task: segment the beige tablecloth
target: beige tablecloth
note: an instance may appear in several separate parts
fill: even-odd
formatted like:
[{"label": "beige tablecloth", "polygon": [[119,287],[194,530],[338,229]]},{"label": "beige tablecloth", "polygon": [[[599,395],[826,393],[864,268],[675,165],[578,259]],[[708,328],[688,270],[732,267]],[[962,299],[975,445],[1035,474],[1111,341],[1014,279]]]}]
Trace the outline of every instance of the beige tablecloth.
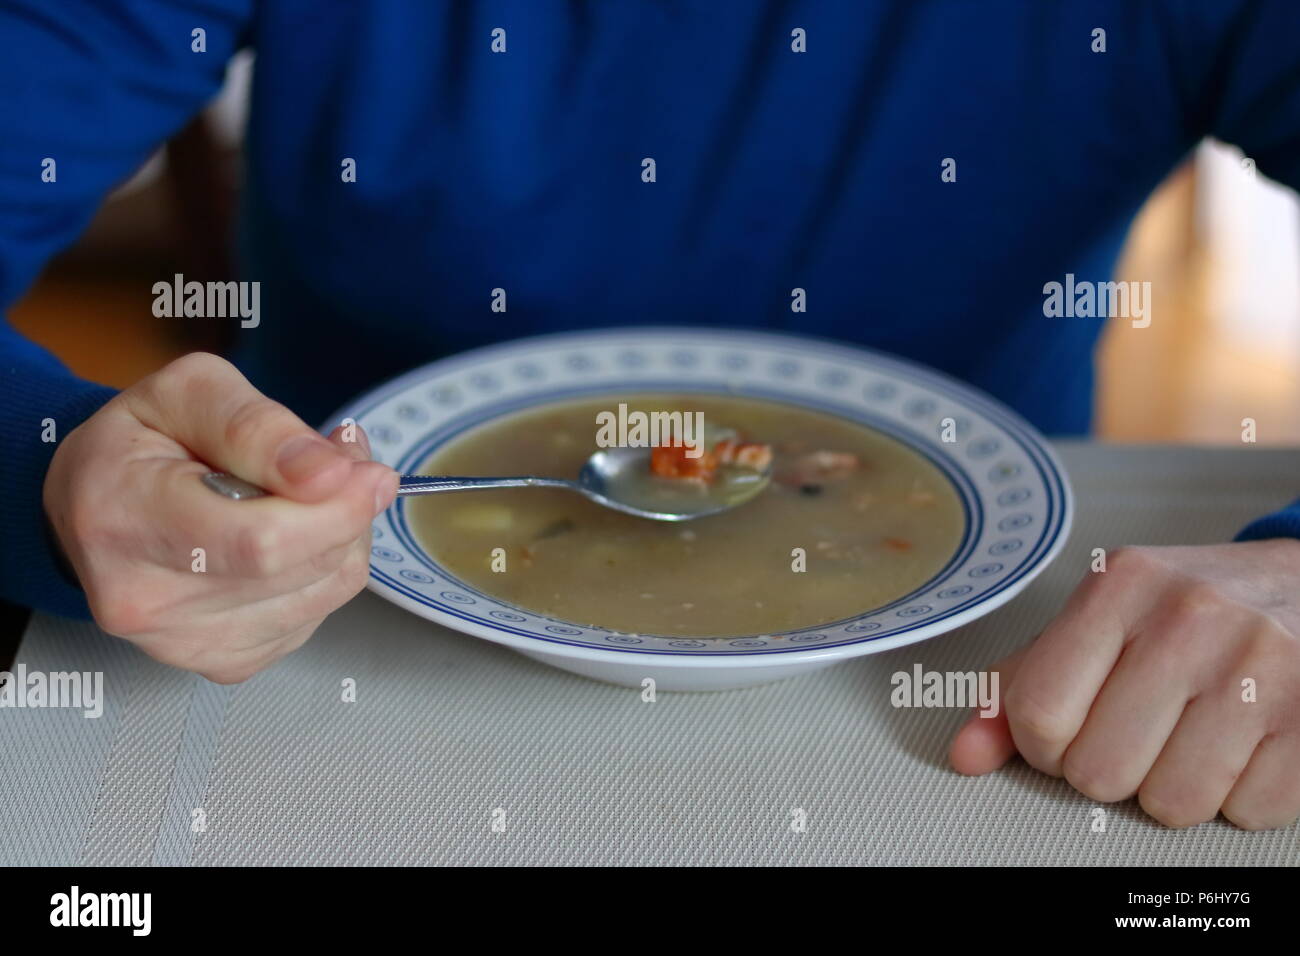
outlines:
[{"label": "beige tablecloth", "polygon": [[[1085,571],[1090,549],[1130,543],[1198,543],[1228,539],[1247,521],[1300,495],[1300,452],[1250,448],[1219,451],[1064,444],[1060,446],[1079,499],[1078,519],[1067,551],[1025,594],[972,626],[920,645],[858,659],[809,676],[753,689],[707,694],[660,693],[657,701],[545,667],[501,647],[435,627],[366,593],[333,616],[303,650],[242,686],[223,687],[163,667],[91,626],[37,615],[16,657],[34,671],[104,671],[107,703],[99,720],[66,710],[0,710],[0,864],[1012,864],[1295,864],[1300,862],[1300,829],[1248,834],[1220,820],[1182,832],[1161,828],[1130,802],[1105,807],[1105,831],[1095,830],[1094,802],[1018,762],[984,779],[962,778],[946,768],[945,747],[965,714],[949,710],[900,710],[889,706],[890,675],[919,663],[929,671],[980,669],[1038,632]],[[341,701],[344,679],[356,680],[356,702]]]}]

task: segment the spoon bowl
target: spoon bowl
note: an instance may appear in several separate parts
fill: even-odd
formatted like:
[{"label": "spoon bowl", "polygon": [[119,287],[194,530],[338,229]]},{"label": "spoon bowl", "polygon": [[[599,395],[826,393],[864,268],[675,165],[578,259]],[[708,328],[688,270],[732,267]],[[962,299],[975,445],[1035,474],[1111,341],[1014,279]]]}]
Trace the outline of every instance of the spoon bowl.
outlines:
[{"label": "spoon bowl", "polygon": [[649,469],[649,450],[637,448],[611,448],[598,450],[587,460],[579,474],[578,485],[592,500],[630,514],[661,521],[686,521],[727,511],[747,502],[767,487],[771,478],[771,467],[762,471],[723,467],[715,482],[707,484],[657,477]]}]

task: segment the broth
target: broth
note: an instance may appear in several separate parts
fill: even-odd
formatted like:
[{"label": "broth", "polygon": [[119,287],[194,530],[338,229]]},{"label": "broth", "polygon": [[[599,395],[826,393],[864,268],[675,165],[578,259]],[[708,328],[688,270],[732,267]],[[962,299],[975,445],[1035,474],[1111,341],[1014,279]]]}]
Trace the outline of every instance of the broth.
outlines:
[{"label": "broth", "polygon": [[[659,522],[619,513],[561,489],[507,489],[428,495],[408,502],[411,524],[425,549],[457,579],[500,600],[555,618],[628,633],[705,637],[765,634],[816,626],[850,617],[900,598],[933,577],[956,551],[964,528],[963,506],[949,480],[930,461],[891,437],[836,416],[781,403],[736,397],[691,395],[607,396],[540,406],[471,430],[434,453],[422,473],[454,475],[538,475],[573,479],[596,446],[596,415],[626,403],[631,410],[703,412],[707,423],[738,429],[750,439],[772,445],[774,481],[753,500],[729,512],[682,523]],[[806,554],[806,570],[794,571],[796,547]]]}]

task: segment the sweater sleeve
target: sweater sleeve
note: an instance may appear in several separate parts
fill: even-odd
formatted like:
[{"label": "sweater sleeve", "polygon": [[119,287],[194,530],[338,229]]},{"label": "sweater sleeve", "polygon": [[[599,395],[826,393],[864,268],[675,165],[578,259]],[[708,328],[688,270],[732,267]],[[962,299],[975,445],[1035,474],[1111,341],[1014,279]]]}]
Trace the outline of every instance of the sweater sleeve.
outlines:
[{"label": "sweater sleeve", "polygon": [[1245,527],[1234,539],[1238,541],[1249,541],[1283,537],[1300,538],[1300,498],[1287,507],[1257,519]]},{"label": "sweater sleeve", "polygon": [[[0,9],[0,158],[0,314],[9,309],[52,256],[75,241],[105,196],[219,91],[229,58],[246,39],[252,0],[61,0],[8,0]],[[44,611],[88,617],[84,594],[60,569],[41,504],[44,478],[58,441],[112,398],[113,390],[74,377],[55,356],[22,337],[0,318],[0,586],[0,597]]]},{"label": "sweater sleeve", "polygon": [[6,454],[0,457],[0,528],[4,529],[4,543],[0,550],[0,597],[41,610],[76,617],[89,617],[84,594],[59,565],[46,523],[42,500],[43,481],[58,440],[72,430],[113,396],[113,390],[75,378],[50,355],[6,327],[0,330],[0,439]]}]

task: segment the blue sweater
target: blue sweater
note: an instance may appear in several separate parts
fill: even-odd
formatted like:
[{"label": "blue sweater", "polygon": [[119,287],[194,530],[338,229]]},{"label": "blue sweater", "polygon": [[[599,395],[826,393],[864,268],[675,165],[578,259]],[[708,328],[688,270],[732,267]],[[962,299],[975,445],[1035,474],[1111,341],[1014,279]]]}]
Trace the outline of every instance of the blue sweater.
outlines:
[{"label": "blue sweater", "polygon": [[[51,255],[74,241],[104,195],[215,95],[231,54],[248,45],[258,53],[245,169],[241,278],[261,281],[261,325],[238,331],[238,361],[253,383],[315,423],[349,396],[423,360],[491,341],[554,329],[674,322],[804,331],[891,351],[943,369],[997,395],[1051,435],[1085,433],[1089,425],[1097,317],[1044,315],[1045,283],[1107,280],[1133,214],[1152,189],[1207,133],[1241,146],[1266,176],[1300,187],[1300,6],[1293,0],[1092,0],[1086,3],[1001,0],[592,0],[6,0],[0,17],[0,306],[16,301]],[[0,595],[44,610],[84,616],[84,596],[57,570],[41,518],[41,485],[54,445],[40,441],[46,417],[65,435],[113,393],[69,374],[55,358],[0,324],[0,528]],[[1294,506],[1248,527],[1242,537],[1300,535],[1300,507]],[[1156,285],[1151,320],[1176,323]],[[507,289],[509,312],[490,312],[491,289]],[[807,289],[808,312],[790,312],[793,287]],[[55,182],[42,180],[45,158],[57,161]],[[642,181],[644,158],[655,160],[655,182]],[[495,28],[504,30],[505,52],[493,51]],[[355,161],[355,183],[341,175],[346,159]]]}]

